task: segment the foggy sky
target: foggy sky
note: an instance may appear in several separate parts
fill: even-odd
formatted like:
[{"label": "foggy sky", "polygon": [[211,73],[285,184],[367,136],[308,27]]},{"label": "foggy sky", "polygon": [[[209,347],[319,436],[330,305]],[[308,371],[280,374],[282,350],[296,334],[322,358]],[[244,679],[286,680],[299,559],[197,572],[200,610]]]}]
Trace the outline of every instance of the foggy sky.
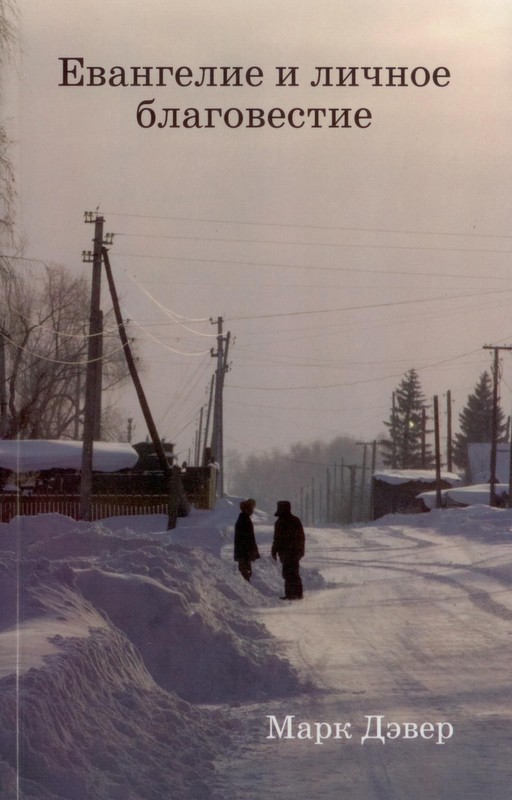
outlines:
[{"label": "foggy sky", "polygon": [[[27,257],[63,264],[81,273],[81,251],[90,248],[93,226],[83,224],[83,211],[99,208],[115,238],[109,255],[145,366],[144,383],[160,431],[186,459],[215,363],[207,351],[216,344],[209,318],[221,315],[233,338],[225,392],[225,450],[256,451],[345,434],[368,440],[382,433],[394,390],[407,368],[417,368],[427,398],[453,392],[454,421],[490,358],[482,345],[510,343],[510,238],[511,6],[507,0],[468,0],[459,2],[352,0],[227,2],[91,1],[81,4],[52,0],[39,4],[24,0],[20,4],[23,53],[11,99],[20,203],[19,220]],[[155,107],[369,107],[374,118],[369,129],[231,130],[219,124],[215,130],[141,129],[134,119],[138,103],[155,97]],[[259,66],[265,71],[262,87],[60,87],[59,57],[83,57],[88,65]],[[447,66],[452,76],[449,87],[310,87],[316,66]],[[130,389],[119,398],[121,409],[136,420],[136,440],[147,434]],[[275,66],[299,66],[299,87],[275,87]],[[507,414],[511,405],[512,365],[508,356],[503,363],[502,404]],[[180,315],[188,329],[174,324],[161,306]],[[180,356],[167,348],[204,354]]]}]

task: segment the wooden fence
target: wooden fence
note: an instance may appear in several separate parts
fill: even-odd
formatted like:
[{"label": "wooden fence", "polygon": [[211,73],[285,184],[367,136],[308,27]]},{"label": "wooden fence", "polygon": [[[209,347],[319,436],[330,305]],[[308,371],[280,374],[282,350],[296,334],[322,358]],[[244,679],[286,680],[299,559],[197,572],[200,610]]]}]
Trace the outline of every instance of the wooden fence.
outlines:
[{"label": "wooden fence", "polygon": [[[80,516],[80,495],[29,495],[5,494],[0,497],[0,514],[1,522],[8,522],[14,517],[20,515],[24,516],[51,513],[58,513],[78,520]],[[168,514],[168,495],[97,495],[92,498],[91,507],[91,521],[99,520],[113,516],[122,516],[156,514]]]},{"label": "wooden fence", "polygon": [[[91,520],[98,520],[113,516],[160,514],[169,514],[169,495],[163,491],[166,482],[161,479],[161,485],[153,485],[154,491],[144,491],[146,487],[141,480],[141,476],[125,475],[117,475],[115,484],[102,491],[99,486],[94,486],[91,504]],[[70,476],[75,482],[71,491],[61,486],[32,494],[16,493],[0,493],[0,522],[8,522],[16,515],[33,515],[49,513],[58,513],[78,520],[80,516],[80,497],[77,476]],[[181,478],[185,501],[198,510],[214,509],[216,496],[216,470],[212,467],[200,469],[190,469]]]}]

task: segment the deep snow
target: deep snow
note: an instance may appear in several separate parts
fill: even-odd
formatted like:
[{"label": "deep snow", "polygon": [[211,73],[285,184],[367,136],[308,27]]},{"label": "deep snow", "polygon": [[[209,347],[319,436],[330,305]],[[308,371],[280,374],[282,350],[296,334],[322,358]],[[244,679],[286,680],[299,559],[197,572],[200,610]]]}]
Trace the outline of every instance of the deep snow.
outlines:
[{"label": "deep snow", "polygon": [[[303,566],[305,600],[291,604],[278,601],[283,586],[278,567],[269,557],[272,521],[256,511],[254,521],[262,558],[256,563],[252,586],[241,580],[232,557],[232,532],[239,504],[228,498],[212,512],[194,512],[168,533],[164,517],[116,518],[89,525],[56,515],[20,518],[0,527],[0,786],[4,800],[174,800],[286,798],[457,800],[504,800],[509,797],[510,672],[512,604],[512,512],[480,506],[407,516],[388,516],[373,524],[307,530],[307,551]],[[441,748],[428,741],[360,744],[363,715],[383,713],[390,719],[451,719],[457,730],[453,741]],[[347,743],[267,739],[269,714],[283,720],[288,713],[300,720],[353,721],[355,736]]]}]

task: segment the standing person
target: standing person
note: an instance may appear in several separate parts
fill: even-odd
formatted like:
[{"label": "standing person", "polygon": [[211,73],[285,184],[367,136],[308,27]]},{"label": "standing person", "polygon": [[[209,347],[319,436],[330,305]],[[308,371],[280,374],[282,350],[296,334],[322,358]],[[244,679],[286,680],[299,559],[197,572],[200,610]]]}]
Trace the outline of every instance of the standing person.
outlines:
[{"label": "standing person", "polygon": [[279,599],[303,599],[303,588],[299,570],[299,563],[305,552],[305,536],[303,527],[300,519],[291,513],[291,505],[289,501],[278,501],[275,514],[277,518],[274,528],[274,537],[271,552],[272,557],[275,561],[278,555],[282,565],[282,575],[284,579],[285,591],[285,596]]},{"label": "standing person", "polygon": [[253,523],[251,517],[254,511],[256,503],[254,499],[250,498],[240,503],[240,507],[241,511],[235,525],[234,550],[234,560],[238,562],[238,568],[244,579],[249,582],[252,574],[252,567],[251,562],[260,558],[260,556],[255,538]]}]

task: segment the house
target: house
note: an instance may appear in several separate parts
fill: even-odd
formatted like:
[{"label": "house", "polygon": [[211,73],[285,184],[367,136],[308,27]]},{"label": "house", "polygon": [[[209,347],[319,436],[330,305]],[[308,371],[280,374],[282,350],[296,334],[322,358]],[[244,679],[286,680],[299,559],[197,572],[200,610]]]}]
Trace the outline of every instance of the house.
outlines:
[{"label": "house", "polygon": [[[405,470],[390,469],[377,471],[372,475],[372,497],[373,519],[377,519],[389,513],[417,513],[429,510],[418,495],[423,492],[436,489],[436,475],[435,470],[417,470],[413,469]],[[460,483],[461,479],[459,475],[449,472],[442,472],[440,489],[447,489]]]}]

